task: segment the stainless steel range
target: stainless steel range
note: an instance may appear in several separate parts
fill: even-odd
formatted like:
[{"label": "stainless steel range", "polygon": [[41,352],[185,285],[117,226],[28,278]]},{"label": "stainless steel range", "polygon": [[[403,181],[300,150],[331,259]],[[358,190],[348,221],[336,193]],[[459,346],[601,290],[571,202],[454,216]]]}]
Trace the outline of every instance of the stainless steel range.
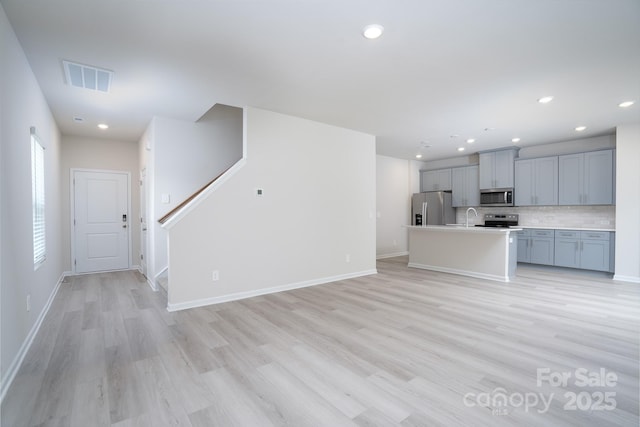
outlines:
[{"label": "stainless steel range", "polygon": [[488,213],[484,215],[484,224],[477,224],[476,226],[480,227],[484,227],[505,228],[514,227],[518,226],[518,214],[494,214]]}]

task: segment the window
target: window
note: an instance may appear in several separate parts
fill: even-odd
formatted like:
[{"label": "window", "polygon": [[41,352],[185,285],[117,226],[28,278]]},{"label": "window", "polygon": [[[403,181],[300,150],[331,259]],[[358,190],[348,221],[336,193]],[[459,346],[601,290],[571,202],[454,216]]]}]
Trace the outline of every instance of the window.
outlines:
[{"label": "window", "polygon": [[32,189],[33,238],[34,270],[38,268],[46,259],[45,218],[44,157],[44,148],[36,134],[34,128],[31,128]]}]

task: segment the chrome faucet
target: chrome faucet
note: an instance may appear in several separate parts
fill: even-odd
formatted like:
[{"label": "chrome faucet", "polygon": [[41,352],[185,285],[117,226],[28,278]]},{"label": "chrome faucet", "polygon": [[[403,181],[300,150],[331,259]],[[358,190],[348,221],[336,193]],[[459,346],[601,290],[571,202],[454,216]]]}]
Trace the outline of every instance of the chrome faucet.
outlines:
[{"label": "chrome faucet", "polygon": [[471,207],[469,207],[466,212],[466,227],[470,226],[469,225],[469,213],[471,210],[475,214],[476,218],[478,214],[475,208]]}]

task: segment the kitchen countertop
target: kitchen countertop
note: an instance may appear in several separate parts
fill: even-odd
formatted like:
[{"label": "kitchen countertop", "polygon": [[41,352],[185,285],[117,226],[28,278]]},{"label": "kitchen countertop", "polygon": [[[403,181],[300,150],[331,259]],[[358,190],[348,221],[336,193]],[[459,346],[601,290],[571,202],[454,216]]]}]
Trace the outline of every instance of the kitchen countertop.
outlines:
[{"label": "kitchen countertop", "polygon": [[414,230],[436,231],[451,232],[469,232],[487,234],[509,234],[510,232],[523,230],[520,228],[507,228],[485,227],[475,227],[473,224],[468,227],[464,225],[431,225],[427,226],[405,226],[408,228]]},{"label": "kitchen countertop", "polygon": [[553,227],[547,226],[525,225],[518,225],[518,228],[523,229],[532,229],[555,230],[565,230],[588,231],[592,231],[611,232],[615,232],[615,229],[607,228],[592,228],[570,227]]}]

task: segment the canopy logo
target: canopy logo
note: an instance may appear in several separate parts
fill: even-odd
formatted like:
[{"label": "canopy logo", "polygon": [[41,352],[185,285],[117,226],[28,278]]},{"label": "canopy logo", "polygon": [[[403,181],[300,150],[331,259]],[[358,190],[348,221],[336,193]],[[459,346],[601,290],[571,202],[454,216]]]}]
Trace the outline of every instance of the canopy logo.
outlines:
[{"label": "canopy logo", "polygon": [[[561,390],[569,388],[574,390],[578,388],[583,390],[575,391],[567,391],[556,394],[555,392],[547,393],[529,391],[524,393],[518,392],[509,393],[505,388],[498,387],[489,392],[473,393],[466,393],[463,397],[464,406],[491,408],[493,415],[508,415],[511,409],[522,408],[525,412],[534,411],[542,415],[548,411],[555,397],[564,402],[563,409],[570,411],[580,410],[585,411],[607,411],[616,409],[616,391],[606,390],[617,386],[618,377],[616,373],[602,368],[596,371],[591,371],[585,368],[578,368],[572,371],[553,371],[549,368],[538,368],[536,372],[536,386]],[[598,390],[594,390],[597,386]]]}]

